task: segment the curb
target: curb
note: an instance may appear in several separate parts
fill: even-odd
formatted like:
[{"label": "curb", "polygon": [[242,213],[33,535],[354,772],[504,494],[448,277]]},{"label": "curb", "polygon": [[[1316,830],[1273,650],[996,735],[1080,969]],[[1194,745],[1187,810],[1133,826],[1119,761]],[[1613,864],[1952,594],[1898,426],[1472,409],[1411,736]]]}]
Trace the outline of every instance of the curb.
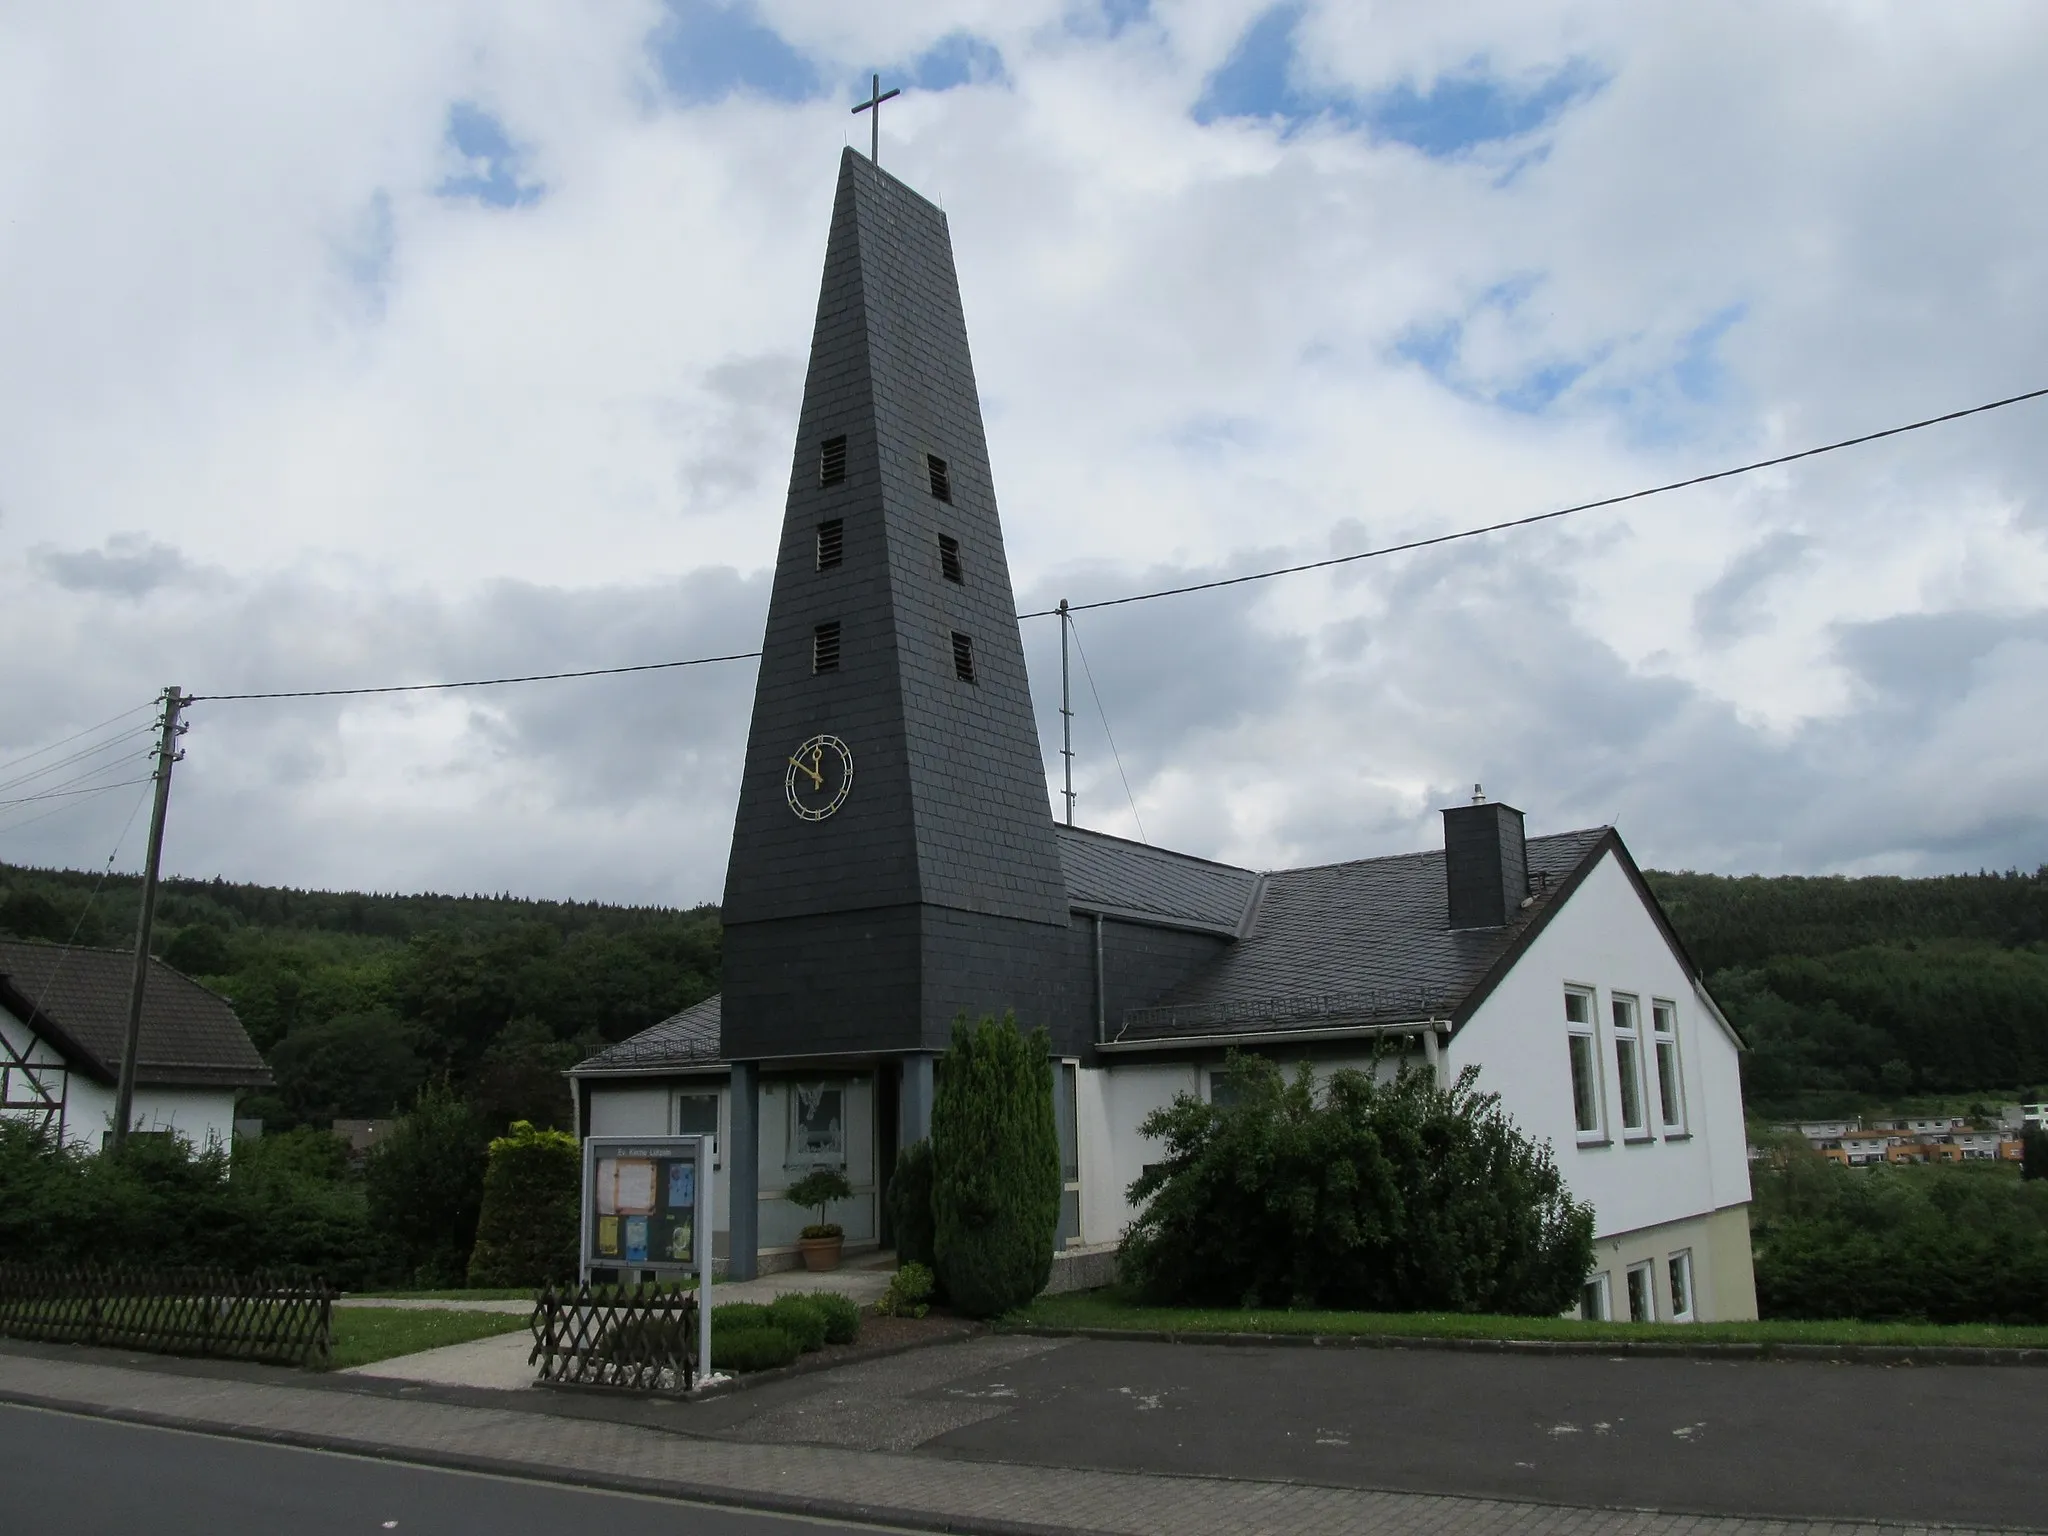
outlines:
[{"label": "curb", "polygon": [[[905,1341],[852,1352],[828,1359],[817,1355],[802,1357],[789,1365],[756,1372],[730,1375],[682,1395],[582,1383],[535,1380],[533,1388],[580,1396],[623,1397],[650,1400],[673,1400],[687,1403],[706,1401],[809,1374],[870,1362],[920,1350],[964,1342],[988,1330],[980,1325],[971,1325],[967,1330],[940,1338]],[[714,1350],[713,1368],[718,1366]]]},{"label": "curb", "polygon": [[1500,1354],[1559,1355],[1864,1364],[1889,1366],[1946,1365],[2048,1367],[2048,1348],[1985,1346],[1940,1346],[1776,1343],[1487,1339],[1385,1334],[1353,1335],[1119,1329],[997,1324],[996,1332],[1054,1338],[1254,1348],[1415,1349]]},{"label": "curb", "polygon": [[452,1452],[206,1420],[95,1404],[82,1404],[0,1389],[0,1403],[79,1417],[389,1462],[606,1492],[626,1493],[710,1506],[968,1536],[1073,1536],[1073,1528],[997,1519],[983,1519],[824,1498],[735,1489],[722,1485],[674,1481],[457,1452]]}]

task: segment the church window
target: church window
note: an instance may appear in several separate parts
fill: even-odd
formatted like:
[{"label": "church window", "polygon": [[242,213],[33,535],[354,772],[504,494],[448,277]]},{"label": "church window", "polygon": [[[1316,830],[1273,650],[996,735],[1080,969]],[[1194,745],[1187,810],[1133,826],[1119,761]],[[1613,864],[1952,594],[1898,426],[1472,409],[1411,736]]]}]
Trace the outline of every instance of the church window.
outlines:
[{"label": "church window", "polygon": [[1565,992],[1569,1055],[1576,1131],[1580,1143],[1596,1143],[1605,1140],[1602,1090],[1594,1025],[1594,1000],[1591,991],[1573,988]]},{"label": "church window", "polygon": [[964,583],[964,573],[959,540],[942,534],[938,538],[941,559],[942,573],[945,579],[958,584]]},{"label": "church window", "polygon": [[842,519],[831,519],[818,523],[816,531],[816,568],[821,571],[837,567],[843,562],[844,527]]},{"label": "church window", "polygon": [[976,677],[972,638],[960,632],[952,632],[952,644],[956,675],[960,680],[971,684],[976,682]]},{"label": "church window", "polygon": [[835,672],[839,669],[840,655],[840,624],[836,621],[815,626],[813,643],[813,674]]},{"label": "church window", "polygon": [[950,503],[952,499],[948,463],[944,460],[932,455],[927,455],[927,465],[931,495],[939,501]]},{"label": "church window", "polygon": [[847,438],[843,435],[823,440],[820,452],[820,486],[825,487],[837,485],[843,482],[846,476]]},{"label": "church window", "polygon": [[1603,1271],[1588,1278],[1582,1287],[1579,1315],[1585,1321],[1611,1321],[1611,1304],[1609,1275]]},{"label": "church window", "polygon": [[1654,1287],[1654,1261],[1646,1260],[1629,1268],[1626,1275],[1629,1322],[1656,1322]]},{"label": "church window", "polygon": [[1643,1080],[1643,1066],[1636,999],[1616,994],[1611,1000],[1616,1063],[1619,1082],[1621,1119],[1624,1135],[1640,1139],[1649,1135]]},{"label": "church window", "polygon": [[1684,1135],[1686,1131],[1684,1095],[1676,1025],[1676,1004],[1665,1001],[1652,1001],[1653,1047],[1661,1122],[1666,1136]]},{"label": "church window", "polygon": [[1694,1319],[1694,1303],[1691,1254],[1689,1248],[1670,1255],[1667,1264],[1671,1321],[1688,1322]]}]

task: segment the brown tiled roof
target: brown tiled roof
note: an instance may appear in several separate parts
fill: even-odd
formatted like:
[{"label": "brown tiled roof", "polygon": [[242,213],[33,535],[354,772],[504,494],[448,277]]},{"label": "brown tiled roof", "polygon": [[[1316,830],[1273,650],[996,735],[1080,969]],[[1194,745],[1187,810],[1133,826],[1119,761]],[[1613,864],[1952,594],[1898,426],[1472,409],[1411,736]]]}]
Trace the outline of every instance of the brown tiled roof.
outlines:
[{"label": "brown tiled roof", "polygon": [[[126,1027],[133,958],[131,951],[0,940],[0,1006],[27,1022],[61,1051],[74,1067],[110,1084],[117,1079]],[[153,958],[146,984],[136,1077],[139,1083],[167,1086],[267,1086],[273,1078],[228,1001]]]}]

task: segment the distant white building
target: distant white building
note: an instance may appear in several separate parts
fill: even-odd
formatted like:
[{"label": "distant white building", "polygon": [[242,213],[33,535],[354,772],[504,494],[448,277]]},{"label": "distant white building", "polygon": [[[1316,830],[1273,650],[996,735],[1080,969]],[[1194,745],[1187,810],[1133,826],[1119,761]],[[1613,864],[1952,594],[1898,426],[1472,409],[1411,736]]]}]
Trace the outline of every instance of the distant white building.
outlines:
[{"label": "distant white building", "polygon": [[[68,1144],[96,1152],[112,1129],[134,958],[132,951],[0,940],[0,1114],[44,1126]],[[199,1149],[232,1144],[236,1093],[271,1083],[271,1074],[227,1001],[153,958],[145,990],[131,1131],[173,1133]]]}]

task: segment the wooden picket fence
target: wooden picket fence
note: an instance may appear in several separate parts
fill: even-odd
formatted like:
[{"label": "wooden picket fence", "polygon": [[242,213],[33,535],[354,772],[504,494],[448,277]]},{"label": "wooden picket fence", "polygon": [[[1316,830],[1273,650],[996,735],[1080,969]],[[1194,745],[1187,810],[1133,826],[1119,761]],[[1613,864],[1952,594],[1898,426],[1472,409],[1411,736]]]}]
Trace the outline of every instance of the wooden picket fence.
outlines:
[{"label": "wooden picket fence", "polygon": [[144,1269],[0,1263],[0,1336],[192,1356],[223,1357],[296,1366],[325,1367],[331,1351],[333,1291],[323,1283],[191,1268]]},{"label": "wooden picket fence", "polygon": [[528,1363],[538,1365],[541,1383],[672,1394],[686,1393],[694,1387],[697,1365],[697,1300],[694,1289],[681,1285],[640,1285],[630,1288],[548,1285],[539,1293],[530,1325],[535,1341]]}]

